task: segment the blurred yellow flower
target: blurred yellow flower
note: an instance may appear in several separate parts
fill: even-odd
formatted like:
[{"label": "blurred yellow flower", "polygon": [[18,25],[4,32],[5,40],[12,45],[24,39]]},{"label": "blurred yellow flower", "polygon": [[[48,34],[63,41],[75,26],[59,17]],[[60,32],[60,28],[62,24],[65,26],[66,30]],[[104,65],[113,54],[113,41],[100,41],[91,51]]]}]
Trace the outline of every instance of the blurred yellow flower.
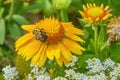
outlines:
[{"label": "blurred yellow flower", "polygon": [[84,4],[83,7],[84,11],[82,12],[83,11],[79,11],[83,18],[87,21],[93,23],[94,22],[106,20],[108,18],[112,16],[111,12],[111,8],[109,11],[109,6],[107,6],[104,8],[102,3],[101,6],[96,6],[95,4],[91,5],[93,4],[88,4],[85,6]]},{"label": "blurred yellow flower", "polygon": [[31,59],[31,62],[34,64],[38,64],[40,67],[44,65],[47,59],[52,60],[55,58],[58,64],[61,66],[63,65],[63,63],[65,64],[71,61],[72,56],[71,52],[78,55],[82,55],[82,51],[86,50],[85,49],[79,45],[80,44],[76,42],[81,42],[81,43],[85,42],[84,40],[79,37],[79,35],[84,35],[83,31],[79,29],[74,27],[71,22],[66,22],[68,23],[62,22],[54,18],[44,18],[44,19],[35,24],[29,25],[23,25],[22,28],[27,31],[29,32],[17,40],[15,44],[16,50],[17,52],[18,50],[18,54],[21,55],[27,60]]}]

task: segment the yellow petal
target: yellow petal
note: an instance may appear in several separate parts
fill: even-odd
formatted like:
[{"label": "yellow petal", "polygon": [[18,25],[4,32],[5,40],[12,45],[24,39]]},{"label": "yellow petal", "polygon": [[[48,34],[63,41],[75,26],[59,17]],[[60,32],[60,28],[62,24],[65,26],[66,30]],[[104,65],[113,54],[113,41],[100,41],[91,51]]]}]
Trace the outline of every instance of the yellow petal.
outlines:
[{"label": "yellow petal", "polygon": [[112,14],[109,14],[105,15],[102,19],[102,20],[106,20],[108,18],[112,16]]},{"label": "yellow petal", "polygon": [[28,60],[35,55],[38,50],[40,47],[40,41],[37,41],[35,38],[33,41],[28,44],[30,45],[27,45],[27,46],[23,53],[24,56],[22,57],[26,57],[26,60]]},{"label": "yellow petal", "polygon": [[32,39],[28,42],[21,46],[18,50],[18,55],[25,56],[26,55],[25,51],[27,50],[29,45],[31,45],[34,40],[34,38]]},{"label": "yellow petal", "polygon": [[106,12],[109,8],[109,6],[106,6],[105,8]]},{"label": "yellow petal", "polygon": [[42,67],[45,63],[47,58],[46,53],[47,45],[44,45],[44,47],[41,53],[38,63],[39,67]]},{"label": "yellow petal", "polygon": [[19,49],[17,53],[19,54],[17,55],[22,55],[25,49],[26,49],[26,45],[23,46]]},{"label": "yellow petal", "polygon": [[46,53],[48,58],[51,60],[55,59],[54,58],[55,50],[54,51],[54,46],[53,45],[49,45]]},{"label": "yellow petal", "polygon": [[63,40],[64,45],[69,49],[69,50],[78,55],[81,55],[83,53],[80,51],[84,50],[82,51],[86,50],[78,44],[78,43],[66,38]]},{"label": "yellow petal", "polygon": [[59,46],[61,53],[67,61],[71,61],[72,57],[71,52],[61,43],[59,43]]},{"label": "yellow petal", "polygon": [[65,56],[61,57],[63,61],[64,64],[66,64],[70,62],[71,61],[67,61],[64,57]]},{"label": "yellow petal", "polygon": [[85,10],[86,12],[86,8],[87,9],[85,5],[83,5],[84,12]]},{"label": "yellow petal", "polygon": [[62,66],[63,64],[62,60],[60,59],[56,59],[56,60],[58,64],[58,65]]},{"label": "yellow petal", "polygon": [[28,50],[30,51],[28,57],[27,55],[26,60],[28,60],[34,56],[35,55],[36,55],[41,45],[41,42],[39,41],[34,42],[34,46],[33,44],[32,47]]},{"label": "yellow petal", "polygon": [[67,33],[68,32],[74,34],[80,35],[84,35],[83,31],[77,28],[76,28],[72,25],[73,24],[69,22],[67,23],[61,23]]},{"label": "yellow petal", "polygon": [[89,6],[92,7],[92,4],[90,2]]},{"label": "yellow petal", "polygon": [[58,46],[56,46],[55,53],[54,54],[56,59],[59,59],[60,55],[60,50]]},{"label": "yellow petal", "polygon": [[37,26],[33,25],[23,25],[22,28],[23,29],[30,32],[34,30],[33,29]]},{"label": "yellow petal", "polygon": [[34,34],[28,33],[18,39],[15,44],[16,50],[17,50],[23,45],[29,41],[35,36],[32,35]]},{"label": "yellow petal", "polygon": [[84,40],[77,36],[73,34],[69,33],[66,32],[65,35],[69,38],[76,41],[83,42],[81,43],[86,42]]},{"label": "yellow petal", "polygon": [[55,45],[49,45],[46,53],[48,58],[51,60],[55,59],[54,58],[54,56],[58,59],[60,56],[60,49]]},{"label": "yellow petal", "polygon": [[87,4],[87,8],[90,8],[89,4]]},{"label": "yellow petal", "polygon": [[85,16],[83,12],[81,11],[79,11],[82,16],[84,17]]},{"label": "yellow petal", "polygon": [[95,20],[95,22],[99,21],[100,19],[98,16]]},{"label": "yellow petal", "polygon": [[93,19],[90,17],[87,18],[89,22],[93,22]]},{"label": "yellow petal", "polygon": [[103,8],[103,2],[101,5],[101,8]]},{"label": "yellow petal", "polygon": [[39,50],[35,56],[33,57],[31,62],[34,64],[36,64],[38,61],[41,55],[41,54],[45,47],[45,45],[41,43],[41,46]]},{"label": "yellow petal", "polygon": [[96,7],[96,5],[97,4],[93,3],[93,6]]}]

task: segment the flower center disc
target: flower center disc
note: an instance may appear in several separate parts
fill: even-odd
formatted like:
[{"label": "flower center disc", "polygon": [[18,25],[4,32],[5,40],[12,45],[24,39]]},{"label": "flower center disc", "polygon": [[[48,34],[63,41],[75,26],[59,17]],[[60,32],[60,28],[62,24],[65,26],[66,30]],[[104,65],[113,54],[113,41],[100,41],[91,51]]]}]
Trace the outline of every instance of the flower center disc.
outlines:
[{"label": "flower center disc", "polygon": [[53,18],[49,19],[47,18],[43,20],[36,24],[36,27],[37,25],[39,29],[40,28],[44,29],[45,32],[47,36],[47,38],[45,42],[52,43],[52,44],[56,43],[62,39],[64,35],[64,29],[60,22],[57,20]]},{"label": "flower center disc", "polygon": [[99,17],[104,13],[102,12],[104,12],[102,8],[98,7],[91,7],[91,8],[87,10],[88,17],[89,16],[90,16],[94,18]]},{"label": "flower center disc", "polygon": [[64,35],[64,30],[62,26],[61,25],[58,29],[58,30],[55,31],[55,33],[49,33],[48,36],[47,42],[52,43],[56,43],[62,39]]}]

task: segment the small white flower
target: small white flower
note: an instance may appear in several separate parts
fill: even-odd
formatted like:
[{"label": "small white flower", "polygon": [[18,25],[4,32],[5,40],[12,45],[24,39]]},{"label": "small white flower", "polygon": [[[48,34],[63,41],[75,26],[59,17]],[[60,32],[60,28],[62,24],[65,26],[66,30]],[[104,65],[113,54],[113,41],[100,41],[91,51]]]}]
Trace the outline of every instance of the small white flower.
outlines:
[{"label": "small white flower", "polygon": [[5,73],[3,75],[5,79],[6,80],[11,80],[19,78],[18,77],[18,72],[15,67],[11,67],[10,65],[8,66],[7,66],[1,70]]},{"label": "small white flower", "polygon": [[34,76],[38,76],[39,74],[39,69],[38,65],[32,65],[33,69],[32,67],[31,74],[34,74]]},{"label": "small white flower", "polygon": [[72,67],[76,65],[74,64],[78,61],[78,57],[73,55],[72,57],[72,61],[64,66],[68,67]]},{"label": "small white flower", "polygon": [[57,77],[52,80],[68,80],[66,78],[62,77]]},{"label": "small white flower", "polygon": [[106,73],[102,72],[100,73],[98,74],[100,75],[96,74],[95,76],[97,79],[98,80],[108,80],[108,77],[104,74]]},{"label": "small white flower", "polygon": [[70,70],[65,70],[66,75],[65,76],[65,77],[69,77],[74,78],[73,76],[76,74],[74,70],[72,69],[68,69]]},{"label": "small white flower", "polygon": [[113,70],[115,63],[115,62],[110,59],[109,57],[108,59],[106,59],[103,63],[103,65],[105,69],[110,68],[112,68]]},{"label": "small white flower", "polygon": [[77,73],[79,76],[74,79],[79,80],[88,80],[88,76],[85,74],[81,73]]},{"label": "small white flower", "polygon": [[33,78],[32,74],[28,74],[27,79],[30,80],[34,80],[34,76]]},{"label": "small white flower", "polygon": [[40,75],[36,77],[36,80],[50,80],[50,76],[44,75]]},{"label": "small white flower", "polygon": [[120,77],[120,64],[116,64],[118,65],[112,69],[114,70],[110,72],[110,78],[113,78]]},{"label": "small white flower", "polygon": [[114,76],[113,77],[112,76],[110,80],[117,80],[117,78],[118,77]]},{"label": "small white flower", "polygon": [[100,72],[104,70],[105,70],[105,69],[100,60],[96,58],[92,58],[94,59],[90,59],[86,60],[86,61],[88,65],[86,68],[90,70],[89,71],[88,73],[93,73]]}]

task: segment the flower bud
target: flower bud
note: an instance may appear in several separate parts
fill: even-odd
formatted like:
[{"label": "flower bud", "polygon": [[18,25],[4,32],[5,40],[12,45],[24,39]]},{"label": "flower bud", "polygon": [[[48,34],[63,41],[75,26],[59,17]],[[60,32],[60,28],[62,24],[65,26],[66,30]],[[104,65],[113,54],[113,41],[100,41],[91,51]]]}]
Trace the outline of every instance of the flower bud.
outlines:
[{"label": "flower bud", "polygon": [[65,9],[69,6],[72,1],[73,0],[53,0],[53,5],[58,9]]}]

